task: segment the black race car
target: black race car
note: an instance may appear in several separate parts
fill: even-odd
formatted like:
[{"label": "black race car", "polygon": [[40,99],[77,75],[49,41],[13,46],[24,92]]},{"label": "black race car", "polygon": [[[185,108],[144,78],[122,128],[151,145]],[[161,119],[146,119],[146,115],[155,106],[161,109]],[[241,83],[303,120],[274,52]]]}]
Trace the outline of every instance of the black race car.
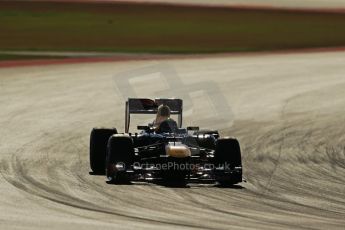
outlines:
[{"label": "black race car", "polygon": [[[230,185],[242,182],[242,175],[241,152],[239,143],[237,139],[228,137],[220,137],[218,131],[212,130],[202,130],[197,127],[192,127],[182,128],[182,119],[183,103],[181,99],[157,99],[129,98],[126,103],[125,114],[125,133],[118,133],[115,128],[94,128],[91,133],[90,140],[90,163],[93,173],[98,174],[105,174],[109,182],[114,183],[127,183],[133,181],[154,181],[177,182],[196,182],[200,183],[209,182],[217,182],[223,185]],[[169,106],[171,113],[178,116],[177,123],[171,120],[164,121],[160,126],[165,128],[158,130],[150,126],[138,126],[139,133],[129,133],[130,117],[131,114],[156,114],[158,106],[163,104]]]}]

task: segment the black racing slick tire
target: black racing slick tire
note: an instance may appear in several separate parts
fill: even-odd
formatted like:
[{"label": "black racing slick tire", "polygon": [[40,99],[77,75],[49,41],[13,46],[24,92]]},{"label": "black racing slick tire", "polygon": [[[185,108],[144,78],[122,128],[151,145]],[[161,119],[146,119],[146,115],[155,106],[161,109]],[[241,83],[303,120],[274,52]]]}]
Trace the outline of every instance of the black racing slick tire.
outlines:
[{"label": "black racing slick tire", "polygon": [[107,145],[109,138],[113,135],[117,133],[117,132],[116,128],[93,128],[90,135],[90,166],[93,173],[98,174],[105,174],[105,165],[106,155]]},{"label": "black racing slick tire", "polygon": [[241,166],[241,154],[240,145],[237,139],[228,137],[224,138],[222,138],[218,139],[216,143],[215,158],[215,162],[219,164],[227,163],[234,167],[239,166]]},{"label": "black racing slick tire", "polygon": [[135,157],[133,140],[130,136],[122,134],[115,134],[109,138],[107,149],[106,164],[106,175],[109,182],[114,183],[128,183],[130,180],[128,173],[126,171],[133,165]]},{"label": "black racing slick tire", "polygon": [[[216,167],[224,167],[224,170],[219,171],[216,175],[217,175],[216,180],[221,184],[225,184],[229,185],[238,183],[242,181],[242,167],[241,152],[240,145],[237,139],[228,137],[224,138],[220,138],[217,140],[214,161]],[[230,173],[229,174],[229,170],[235,170]],[[239,168],[236,171],[235,168]]]}]

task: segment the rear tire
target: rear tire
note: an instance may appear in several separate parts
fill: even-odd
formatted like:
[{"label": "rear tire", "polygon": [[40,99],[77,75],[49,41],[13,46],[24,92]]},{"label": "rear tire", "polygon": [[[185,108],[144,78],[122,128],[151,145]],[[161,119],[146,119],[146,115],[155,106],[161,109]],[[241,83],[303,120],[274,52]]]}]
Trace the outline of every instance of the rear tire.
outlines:
[{"label": "rear tire", "polygon": [[216,167],[223,166],[225,167],[225,170],[216,174],[216,180],[222,185],[230,185],[238,183],[242,181],[242,169],[235,173],[226,174],[226,168],[230,166],[230,169],[234,169],[236,167],[242,167],[241,154],[240,145],[237,139],[228,137],[226,138],[220,138],[217,140],[215,154],[214,162]]},{"label": "rear tire", "polygon": [[106,152],[108,140],[110,136],[117,133],[117,130],[114,128],[110,129],[104,128],[93,128],[91,132],[90,139],[90,166],[93,173],[98,174],[103,174],[104,176],[105,170],[105,166]]},{"label": "rear tire", "polygon": [[[106,166],[106,175],[110,183],[129,183],[130,179],[126,171],[127,169],[131,167],[134,162],[135,155],[134,154],[134,147],[132,138],[129,136],[121,134],[115,134],[109,138],[107,149]],[[123,170],[119,170],[115,165],[124,165]]]}]

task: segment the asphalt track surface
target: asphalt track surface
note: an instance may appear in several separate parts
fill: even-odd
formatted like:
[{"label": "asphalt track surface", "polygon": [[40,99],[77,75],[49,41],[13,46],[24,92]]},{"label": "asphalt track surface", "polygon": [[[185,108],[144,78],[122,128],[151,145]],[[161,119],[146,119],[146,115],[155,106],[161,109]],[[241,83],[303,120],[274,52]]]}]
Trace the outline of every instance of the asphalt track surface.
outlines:
[{"label": "asphalt track surface", "polygon": [[[227,57],[153,61],[137,61],[75,64],[5,68],[0,68],[0,229],[221,229],[344,229],[345,223],[345,65],[345,52],[323,52],[321,53],[295,54],[236,55]],[[104,176],[89,175],[88,147],[90,129],[95,126],[116,127],[122,132],[124,125],[124,101],[127,96],[164,97],[173,95],[185,99],[185,125],[200,125],[206,128],[220,128],[222,134],[237,136],[242,146],[244,174],[248,182],[232,188],[223,188],[212,185],[193,185],[183,188],[170,187],[154,184],[112,185],[106,184]],[[136,117],[135,123],[145,122],[150,118]]]}]

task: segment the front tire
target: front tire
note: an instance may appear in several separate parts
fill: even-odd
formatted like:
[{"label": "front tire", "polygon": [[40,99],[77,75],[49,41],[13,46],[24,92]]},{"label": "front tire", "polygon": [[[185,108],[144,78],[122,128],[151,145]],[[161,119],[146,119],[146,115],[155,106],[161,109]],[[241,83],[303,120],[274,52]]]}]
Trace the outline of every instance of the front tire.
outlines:
[{"label": "front tire", "polygon": [[105,166],[106,152],[108,140],[112,135],[117,133],[117,132],[116,128],[110,128],[112,129],[104,128],[93,128],[90,135],[90,166],[93,173],[98,174],[103,174],[104,176],[105,170]]},{"label": "front tire", "polygon": [[220,138],[217,140],[215,154],[214,162],[216,167],[223,167],[223,170],[217,171],[216,176],[216,180],[222,185],[232,185],[237,183],[242,182],[242,167],[241,154],[240,145],[237,139],[228,137],[224,138]]},{"label": "front tire", "polygon": [[107,149],[106,166],[106,176],[109,182],[121,184],[122,183],[129,183],[130,179],[126,171],[128,169],[133,165],[135,156],[134,153],[134,147],[132,138],[129,136],[121,134],[115,134],[109,138]]}]

